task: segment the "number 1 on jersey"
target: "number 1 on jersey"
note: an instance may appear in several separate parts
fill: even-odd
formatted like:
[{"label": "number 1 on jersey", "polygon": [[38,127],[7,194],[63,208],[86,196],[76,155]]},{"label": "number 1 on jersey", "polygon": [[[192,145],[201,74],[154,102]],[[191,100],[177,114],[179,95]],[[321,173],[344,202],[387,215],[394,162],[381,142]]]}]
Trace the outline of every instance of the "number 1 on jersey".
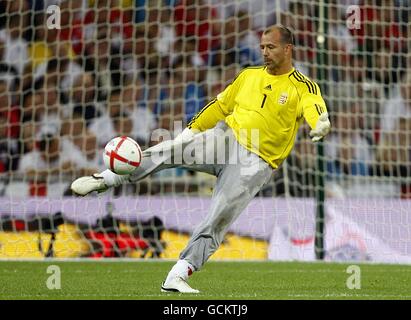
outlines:
[{"label": "number 1 on jersey", "polygon": [[261,106],[262,109],[264,105],[266,100],[267,96],[266,94],[263,94],[264,96]]}]

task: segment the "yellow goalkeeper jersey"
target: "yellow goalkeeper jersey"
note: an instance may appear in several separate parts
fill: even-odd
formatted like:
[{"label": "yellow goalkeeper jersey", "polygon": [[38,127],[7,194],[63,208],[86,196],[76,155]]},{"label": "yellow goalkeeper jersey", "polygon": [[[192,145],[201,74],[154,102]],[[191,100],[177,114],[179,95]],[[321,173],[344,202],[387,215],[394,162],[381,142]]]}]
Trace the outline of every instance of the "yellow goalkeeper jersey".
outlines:
[{"label": "yellow goalkeeper jersey", "polygon": [[327,111],[327,109],[318,85],[294,68],[289,73],[281,75],[270,75],[267,71],[265,67],[249,67],[240,72],[231,84],[213,100],[206,105],[200,112],[196,114],[187,127],[202,131],[212,128],[223,119],[233,129],[235,136],[239,143],[250,151],[257,154],[274,168],[278,168],[293,148],[298,129],[304,118],[312,129],[314,129],[320,114]]}]

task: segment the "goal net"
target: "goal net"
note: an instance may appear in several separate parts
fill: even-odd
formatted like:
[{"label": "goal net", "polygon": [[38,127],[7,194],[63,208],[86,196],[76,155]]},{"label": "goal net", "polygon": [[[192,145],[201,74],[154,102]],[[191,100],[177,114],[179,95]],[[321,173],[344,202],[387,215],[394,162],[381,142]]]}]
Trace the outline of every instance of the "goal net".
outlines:
[{"label": "goal net", "polygon": [[[159,142],[154,132],[167,132],[171,138],[182,130],[196,113],[228,85],[244,67],[263,65],[258,42],[265,27],[281,22],[294,32],[294,67],[318,83],[328,108],[333,131],[319,145],[311,142],[307,123],[301,127],[292,153],[229,230],[223,243],[212,259],[293,260],[315,260],[315,238],[324,240],[325,259],[331,261],[368,261],[411,263],[411,97],[409,0],[302,1],[286,0],[163,0],[45,0],[39,1],[15,0],[0,2],[0,258],[111,258],[115,257],[175,259],[186,244],[193,229],[207,214],[216,177],[179,168],[158,172],[135,184],[125,184],[107,192],[80,198],[71,193],[70,184],[76,178],[105,170],[102,155],[105,144],[115,136],[126,135],[138,141],[143,150]],[[324,223],[324,229],[317,229],[318,222]],[[322,191],[326,201],[318,196]]]}]

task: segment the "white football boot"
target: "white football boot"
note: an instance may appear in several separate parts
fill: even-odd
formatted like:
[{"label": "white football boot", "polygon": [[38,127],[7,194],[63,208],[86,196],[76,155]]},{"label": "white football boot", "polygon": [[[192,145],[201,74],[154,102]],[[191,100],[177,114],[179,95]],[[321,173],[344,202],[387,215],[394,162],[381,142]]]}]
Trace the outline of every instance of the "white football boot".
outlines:
[{"label": "white football boot", "polygon": [[103,177],[99,174],[94,174],[91,176],[87,176],[81,177],[75,180],[71,185],[71,189],[75,194],[79,195],[84,196],[94,191],[100,192],[104,192],[108,189],[107,185],[106,185]]},{"label": "white football boot", "polygon": [[161,292],[173,292],[188,293],[192,293],[196,294],[200,292],[201,291],[191,288],[185,280],[181,277],[175,276],[177,277],[172,277],[167,279],[162,283],[161,288]]},{"label": "white football boot", "polygon": [[194,268],[189,262],[183,259],[179,259],[176,263],[172,268],[168,274],[165,281],[162,283],[161,290],[163,292],[170,292],[191,293],[199,293],[199,291],[192,288],[188,285],[187,280],[193,272]]}]

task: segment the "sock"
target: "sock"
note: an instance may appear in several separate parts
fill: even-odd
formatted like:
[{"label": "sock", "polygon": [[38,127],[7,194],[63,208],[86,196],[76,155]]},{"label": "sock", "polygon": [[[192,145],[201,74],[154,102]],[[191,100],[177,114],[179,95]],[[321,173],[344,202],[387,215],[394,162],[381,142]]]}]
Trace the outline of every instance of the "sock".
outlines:
[{"label": "sock", "polygon": [[173,277],[180,277],[184,279],[185,280],[189,279],[188,278],[195,270],[193,266],[185,260],[178,260],[176,264],[173,266],[168,275],[166,281]]},{"label": "sock", "polygon": [[105,184],[109,187],[115,187],[120,185],[126,181],[128,180],[129,175],[118,175],[107,169],[101,173],[100,174],[104,179]]}]

